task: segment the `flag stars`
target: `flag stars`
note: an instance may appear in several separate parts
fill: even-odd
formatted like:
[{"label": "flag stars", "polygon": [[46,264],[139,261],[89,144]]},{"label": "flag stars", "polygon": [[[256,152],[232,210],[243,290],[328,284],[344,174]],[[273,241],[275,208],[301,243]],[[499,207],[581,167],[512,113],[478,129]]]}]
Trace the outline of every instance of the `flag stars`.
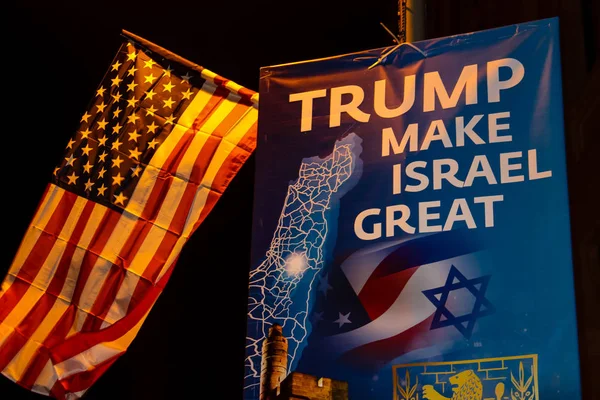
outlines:
[{"label": "flag stars", "polygon": [[136,177],[139,176],[140,173],[142,168],[138,165],[137,165],[133,168],[131,168],[132,173],[132,177]]},{"label": "flag stars", "polygon": [[105,136],[101,137],[98,138],[99,144],[99,146],[106,146],[106,142],[108,138]]},{"label": "flag stars", "polygon": [[133,81],[131,83],[127,84],[127,89],[128,93],[130,91],[134,91],[136,86],[138,86],[138,84]]},{"label": "flag stars", "polygon": [[131,52],[127,54],[127,60],[130,61],[135,61],[137,54],[135,50],[132,50]]},{"label": "flag stars", "polygon": [[85,172],[89,174],[91,169],[94,166],[88,161],[84,166],[83,168]]},{"label": "flag stars", "polygon": [[145,83],[149,83],[152,84],[157,78],[158,77],[154,77],[154,75],[152,73],[149,75],[144,76],[145,80],[144,84]]},{"label": "flag stars", "polygon": [[131,97],[131,98],[127,100],[128,106],[129,107],[135,108],[136,105],[138,101],[135,97]]},{"label": "flag stars", "polygon": [[157,110],[152,104],[150,107],[146,109],[146,116],[154,116],[154,115]]},{"label": "flag stars", "polygon": [[138,69],[133,65],[132,66],[127,72],[128,76],[134,76]]},{"label": "flag stars", "polygon": [[112,131],[113,129],[113,134],[118,134],[121,129],[124,126],[121,126],[118,122],[114,127],[113,125]]},{"label": "flag stars", "polygon": [[101,186],[97,188],[98,196],[104,196],[104,192],[105,192],[107,188],[103,183]]},{"label": "flag stars", "polygon": [[159,142],[155,139],[153,139],[153,140],[147,143],[148,147],[148,149],[153,149],[157,146]]},{"label": "flag stars", "polygon": [[154,60],[150,59],[148,61],[144,61],[144,68],[148,68],[152,69],[154,65],[156,62]]},{"label": "flag stars", "polygon": [[332,289],[333,289],[331,285],[329,285],[328,278],[328,274],[325,274],[324,276],[320,278],[317,290],[321,292],[326,296],[327,296],[327,292]]},{"label": "flag stars", "polygon": [[121,62],[117,61],[112,65],[112,71],[118,71],[119,67],[123,64]]},{"label": "flag stars", "polygon": [[339,316],[337,320],[333,321],[333,323],[339,323],[338,328],[340,328],[345,324],[350,324],[351,322],[349,319],[351,313],[350,312],[346,314],[338,313]]},{"label": "flag stars", "polygon": [[80,132],[82,136],[81,139],[83,139],[88,138],[91,133],[93,132],[88,129],[84,129],[86,130],[80,131]]},{"label": "flag stars", "polygon": [[168,100],[163,100],[164,104],[164,108],[172,108],[173,103],[175,103],[175,100],[174,102],[170,96]]},{"label": "flag stars", "polygon": [[85,184],[85,191],[91,191],[92,187],[95,184],[90,180],[92,179],[88,179],[88,180]]},{"label": "flag stars", "polygon": [[172,84],[170,80],[167,84],[163,84],[163,91],[166,91],[171,92],[172,88],[176,86]]},{"label": "flag stars", "polygon": [[146,98],[152,100],[153,100],[153,96],[156,94],[152,89],[147,92],[146,93]]},{"label": "flag stars", "polygon": [[103,178],[105,173],[108,171],[106,170],[103,166],[99,172],[98,170],[98,178]]},{"label": "flag stars", "polygon": [[84,122],[88,123],[88,120],[91,116],[91,114],[87,113],[87,110],[81,118],[80,122]]},{"label": "flag stars", "polygon": [[120,76],[116,76],[115,78],[111,79],[112,85],[111,83],[111,87],[113,86],[117,86],[117,88],[122,81],[122,79],[118,77]]},{"label": "flag stars", "polygon": [[89,147],[89,144],[86,144],[86,147],[82,148],[82,150],[83,154],[84,154],[89,157],[89,153],[92,149],[93,148]]},{"label": "flag stars", "polygon": [[170,77],[171,77],[171,73],[173,72],[173,68],[172,70],[171,65],[169,65],[165,70],[164,68],[164,72],[165,76]]},{"label": "flag stars", "polygon": [[194,93],[188,88],[188,90],[184,92],[182,92],[182,99],[190,99],[192,94]]},{"label": "flag stars", "polygon": [[115,166],[118,170],[119,169],[121,164],[124,160],[121,159],[120,156],[118,156],[112,160],[113,165],[113,169]]},{"label": "flag stars", "polygon": [[98,110],[98,113],[102,113],[106,107],[107,105],[103,102],[97,105],[96,106]]},{"label": "flag stars", "polygon": [[75,156],[74,158],[72,153],[70,156],[65,158],[66,162],[66,166],[73,166],[76,159]]},{"label": "flag stars", "polygon": [[103,131],[108,123],[104,117],[102,120],[97,122],[98,126],[97,130],[98,129],[102,129]]},{"label": "flag stars", "polygon": [[118,92],[116,92],[116,94],[111,95],[113,98],[115,102],[119,102],[121,99],[122,95]]},{"label": "flag stars", "polygon": [[113,118],[118,118],[120,114],[123,110],[120,109],[120,107],[116,107],[118,108],[113,111]]},{"label": "flag stars", "polygon": [[99,155],[99,159],[101,162],[105,162],[105,159],[108,154],[105,152],[103,152],[103,153]]},{"label": "flag stars", "polygon": [[121,143],[118,139],[116,140],[112,143],[111,149],[113,150],[117,150],[118,151],[120,146],[122,145],[122,141]]},{"label": "flag stars", "polygon": [[135,159],[138,160],[141,153],[136,147],[135,149],[131,150],[129,150],[130,154],[130,157]]},{"label": "flag stars", "polygon": [[135,124],[136,120],[140,119],[140,117],[136,114],[132,114],[126,119],[128,119],[128,123]]},{"label": "flag stars", "polygon": [[77,143],[76,142],[75,140],[71,139],[70,139],[67,145],[67,148],[70,149],[72,148],[73,144]]},{"label": "flag stars", "polygon": [[113,176],[113,180],[112,184],[115,185],[120,186],[123,180],[124,180],[124,176],[123,178],[120,173],[117,173],[117,175]]},{"label": "flag stars", "polygon": [[103,96],[103,95],[106,90],[102,85],[97,91],[97,96]]},{"label": "flag stars", "polygon": [[181,77],[186,83],[189,83],[189,81],[192,77],[193,76],[189,74],[189,72],[186,73],[186,74]]},{"label": "flag stars", "polygon": [[166,118],[165,123],[166,124],[174,124],[175,118],[173,115],[170,115],[170,116]]},{"label": "flag stars", "polygon": [[317,324],[319,322],[324,320],[323,316],[324,312],[314,312],[312,317],[311,321],[313,324]]},{"label": "flag stars", "polygon": [[154,121],[149,125],[147,126],[148,132],[151,133],[155,133],[155,132],[158,127],[158,125],[156,125]]},{"label": "flag stars", "polygon": [[118,205],[118,204],[123,205],[124,205],[124,203],[127,199],[128,198],[121,193],[117,195],[112,195],[116,198],[115,199],[114,203]]},{"label": "flag stars", "polygon": [[135,142],[137,142],[137,140],[141,135],[137,133],[137,130],[133,130],[132,132],[129,132],[129,140]]},{"label": "flag stars", "polygon": [[74,172],[69,176],[67,176],[68,180],[68,184],[72,184],[75,185],[79,177]]}]

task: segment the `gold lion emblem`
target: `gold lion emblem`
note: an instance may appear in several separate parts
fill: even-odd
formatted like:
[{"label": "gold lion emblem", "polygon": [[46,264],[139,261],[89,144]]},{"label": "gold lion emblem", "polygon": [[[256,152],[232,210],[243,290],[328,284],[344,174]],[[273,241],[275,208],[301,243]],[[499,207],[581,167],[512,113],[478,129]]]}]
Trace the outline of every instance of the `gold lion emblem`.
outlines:
[{"label": "gold lion emblem", "polygon": [[450,377],[449,380],[452,386],[453,394],[451,399],[444,396],[437,392],[432,385],[427,385],[423,386],[423,398],[429,400],[482,400],[483,394],[483,388],[480,380],[473,370],[466,370]]}]

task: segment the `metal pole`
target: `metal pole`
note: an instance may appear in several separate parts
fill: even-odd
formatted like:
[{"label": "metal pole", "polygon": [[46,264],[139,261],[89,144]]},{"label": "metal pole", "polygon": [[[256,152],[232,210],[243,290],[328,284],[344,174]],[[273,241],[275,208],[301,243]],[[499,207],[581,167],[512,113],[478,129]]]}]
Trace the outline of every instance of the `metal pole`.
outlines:
[{"label": "metal pole", "polygon": [[425,4],[425,0],[399,0],[399,25],[401,38],[405,41],[409,43],[425,39],[424,34]]}]

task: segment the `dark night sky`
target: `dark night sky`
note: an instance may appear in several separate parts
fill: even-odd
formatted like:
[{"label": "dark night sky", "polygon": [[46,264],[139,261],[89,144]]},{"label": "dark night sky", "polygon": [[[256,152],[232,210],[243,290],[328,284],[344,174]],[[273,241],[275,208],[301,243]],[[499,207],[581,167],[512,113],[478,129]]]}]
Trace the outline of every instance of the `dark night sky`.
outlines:
[{"label": "dark night sky", "polygon": [[[242,85],[254,90],[258,89],[259,67],[363,50],[390,45],[392,40],[380,26],[379,21],[396,30],[397,0],[371,0],[356,5],[346,0],[262,1],[174,1],[154,2],[111,1],[93,2],[23,2],[1,12],[12,30],[3,37],[3,89],[4,111],[2,149],[11,155],[3,163],[3,209],[9,211],[1,250],[0,275],[4,277],[52,172],[89,101],[122,41],[120,29],[126,29]],[[222,400],[241,398],[242,386],[247,280],[250,244],[254,159],[250,158],[208,218],[184,248],[172,277],[130,349],[88,392],[86,399],[172,399],[214,389]],[[0,399],[43,399],[0,377]]]}]

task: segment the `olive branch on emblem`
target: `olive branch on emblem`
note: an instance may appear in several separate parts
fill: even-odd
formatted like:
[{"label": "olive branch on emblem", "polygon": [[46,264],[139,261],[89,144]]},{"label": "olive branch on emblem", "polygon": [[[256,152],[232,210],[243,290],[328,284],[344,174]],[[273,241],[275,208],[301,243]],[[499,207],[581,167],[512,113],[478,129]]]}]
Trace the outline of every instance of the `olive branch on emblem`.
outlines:
[{"label": "olive branch on emblem", "polygon": [[402,400],[419,400],[418,392],[416,396],[417,397],[413,397],[417,389],[418,385],[418,375],[416,378],[416,382],[414,386],[410,386],[410,374],[407,368],[406,373],[406,380],[405,378],[406,385],[404,388],[399,380],[397,384],[397,389],[401,396],[402,396]]}]

